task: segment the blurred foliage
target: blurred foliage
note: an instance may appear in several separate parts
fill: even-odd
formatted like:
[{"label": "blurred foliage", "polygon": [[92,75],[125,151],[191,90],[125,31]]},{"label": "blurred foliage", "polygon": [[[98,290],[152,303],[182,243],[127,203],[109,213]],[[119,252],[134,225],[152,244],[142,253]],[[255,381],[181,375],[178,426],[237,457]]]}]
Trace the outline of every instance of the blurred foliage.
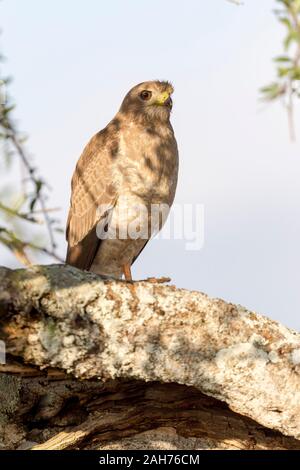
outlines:
[{"label": "blurred foliage", "polygon": [[295,140],[294,117],[294,101],[300,97],[300,0],[276,0],[280,8],[274,11],[279,21],[284,26],[286,33],[283,42],[284,53],[274,58],[276,69],[277,78],[271,83],[260,90],[264,100],[269,101],[282,100],[288,114],[290,135],[292,140]]},{"label": "blurred foliage", "polygon": [[[55,233],[61,230],[58,225],[58,220],[51,216],[53,210],[46,206],[49,189],[45,181],[40,175],[36,166],[32,164],[32,160],[27,156],[25,148],[25,138],[17,129],[12,116],[14,106],[8,94],[10,81],[7,77],[3,77],[0,69],[0,154],[1,176],[8,173],[11,168],[15,169],[18,162],[20,166],[20,176],[18,185],[12,188],[6,187],[0,194],[0,243],[11,251],[20,262],[27,265],[31,264],[33,252],[42,253],[61,261],[57,253],[57,247],[55,237]],[[24,233],[28,224],[39,225],[44,225],[48,242],[43,236],[43,242],[38,244],[33,241],[32,229],[29,236],[30,240],[26,240]],[[3,56],[0,60],[3,61]]]}]

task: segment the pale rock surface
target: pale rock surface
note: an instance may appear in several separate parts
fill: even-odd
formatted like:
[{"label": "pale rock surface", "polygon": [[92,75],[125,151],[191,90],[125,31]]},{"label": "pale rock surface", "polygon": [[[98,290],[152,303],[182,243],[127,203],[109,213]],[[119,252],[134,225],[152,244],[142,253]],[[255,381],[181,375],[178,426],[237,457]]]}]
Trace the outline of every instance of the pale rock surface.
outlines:
[{"label": "pale rock surface", "polygon": [[13,356],[22,357],[25,362],[43,368],[54,368],[59,369],[79,379],[94,379],[102,382],[119,379],[183,384],[194,387],[205,394],[227,403],[234,412],[252,419],[266,427],[300,439],[300,335],[275,321],[239,306],[217,299],[210,298],[205,294],[146,281],[130,282],[110,280],[66,266],[54,265],[50,266],[38,266],[25,270],[0,269],[0,325],[1,337],[6,343],[7,352]]}]

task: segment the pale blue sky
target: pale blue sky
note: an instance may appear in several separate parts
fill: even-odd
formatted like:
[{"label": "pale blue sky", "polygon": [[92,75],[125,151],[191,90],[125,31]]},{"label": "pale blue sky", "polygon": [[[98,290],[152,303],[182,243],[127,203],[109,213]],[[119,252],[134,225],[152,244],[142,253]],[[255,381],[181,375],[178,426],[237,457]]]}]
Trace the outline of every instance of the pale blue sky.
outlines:
[{"label": "pale blue sky", "polygon": [[[180,150],[180,173],[176,202],[203,203],[205,207],[205,247],[197,253],[185,251],[184,242],[156,240],[149,244],[133,268],[135,278],[157,275],[170,275],[176,285],[199,290],[246,306],[300,330],[300,253],[299,249],[300,229],[300,127],[297,119],[298,143],[289,143],[286,117],[280,104],[267,107],[258,102],[258,88],[272,80],[274,76],[271,58],[280,52],[283,29],[277,24],[272,12],[276,0],[244,0],[244,6],[238,7],[224,0],[166,0],[162,1],[114,0],[107,2],[96,0],[4,0],[0,5],[1,44],[8,59],[4,70],[15,77],[11,90],[18,104],[16,112],[20,126],[30,137],[27,146],[53,188],[50,205],[62,207],[61,218],[65,221],[69,200],[70,178],[81,150],[93,133],[104,127],[116,112],[124,95],[130,87],[141,81],[159,78],[171,80],[175,86],[173,122]],[[1,264],[16,265],[9,254],[2,252]],[[65,252],[65,243],[61,240],[61,254]]]}]

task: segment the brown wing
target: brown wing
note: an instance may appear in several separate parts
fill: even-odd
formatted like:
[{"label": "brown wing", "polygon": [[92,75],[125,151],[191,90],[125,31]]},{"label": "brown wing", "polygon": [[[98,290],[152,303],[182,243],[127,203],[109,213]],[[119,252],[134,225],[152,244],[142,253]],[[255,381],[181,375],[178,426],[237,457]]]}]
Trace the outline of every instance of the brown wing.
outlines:
[{"label": "brown wing", "polygon": [[66,263],[82,269],[89,269],[92,263],[101,242],[96,233],[96,229],[97,223],[107,215],[107,210],[114,206],[117,196],[116,186],[113,181],[112,168],[112,163],[118,152],[118,136],[113,123],[94,136],[90,141],[84,150],[77,164],[72,180],[71,206],[69,212],[66,233],[68,244]]}]

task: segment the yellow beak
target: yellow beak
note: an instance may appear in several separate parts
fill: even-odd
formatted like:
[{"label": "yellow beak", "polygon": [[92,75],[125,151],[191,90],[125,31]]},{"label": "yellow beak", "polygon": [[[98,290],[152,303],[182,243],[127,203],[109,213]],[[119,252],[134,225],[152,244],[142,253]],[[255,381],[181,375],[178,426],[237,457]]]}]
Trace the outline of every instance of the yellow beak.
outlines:
[{"label": "yellow beak", "polygon": [[164,104],[168,99],[170,97],[170,93],[168,92],[163,92],[157,99],[156,103],[159,105],[164,105]]}]

